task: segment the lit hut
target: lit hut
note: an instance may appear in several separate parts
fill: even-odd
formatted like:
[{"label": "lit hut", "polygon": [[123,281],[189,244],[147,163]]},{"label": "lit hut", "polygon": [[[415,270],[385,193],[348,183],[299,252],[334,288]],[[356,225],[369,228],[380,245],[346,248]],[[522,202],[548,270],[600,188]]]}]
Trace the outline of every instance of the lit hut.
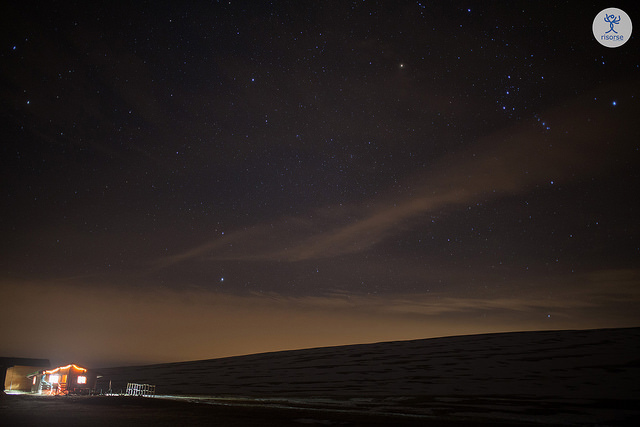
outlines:
[{"label": "lit hut", "polygon": [[58,367],[54,369],[39,371],[29,376],[32,380],[32,392],[42,394],[91,394],[95,387],[97,379],[97,374],[85,368],[80,367],[74,364]]}]

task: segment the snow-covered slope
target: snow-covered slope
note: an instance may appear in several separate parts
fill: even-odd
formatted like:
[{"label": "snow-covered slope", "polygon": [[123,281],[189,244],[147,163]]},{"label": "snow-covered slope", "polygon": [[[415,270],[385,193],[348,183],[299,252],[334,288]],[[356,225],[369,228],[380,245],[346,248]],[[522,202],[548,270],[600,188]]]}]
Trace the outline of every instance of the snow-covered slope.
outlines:
[{"label": "snow-covered slope", "polygon": [[538,421],[546,412],[562,412],[576,422],[622,416],[637,416],[640,399],[640,328],[523,332],[464,336],[287,351],[199,361],[143,366],[100,369],[104,376],[101,385],[111,381],[115,392],[129,382],[156,384],[158,394],[225,396],[240,396],[292,402],[320,398],[339,406],[337,402],[348,402],[351,407],[382,408],[411,413],[433,413],[443,409],[448,414],[458,411],[495,411],[520,416],[524,413]]}]

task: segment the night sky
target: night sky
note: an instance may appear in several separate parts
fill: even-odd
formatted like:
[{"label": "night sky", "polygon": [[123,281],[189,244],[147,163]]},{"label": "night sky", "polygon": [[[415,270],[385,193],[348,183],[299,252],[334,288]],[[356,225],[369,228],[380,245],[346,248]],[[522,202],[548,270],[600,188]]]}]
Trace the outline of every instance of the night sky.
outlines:
[{"label": "night sky", "polygon": [[275,350],[499,331],[640,326],[640,60],[637,35],[618,49],[601,46],[594,38],[591,25],[598,11],[611,6],[622,8],[640,26],[640,9],[635,2],[533,2],[359,1],[217,2],[11,2],[2,6],[0,55],[1,161],[0,353],[4,356],[40,357],[95,366],[202,359]]}]

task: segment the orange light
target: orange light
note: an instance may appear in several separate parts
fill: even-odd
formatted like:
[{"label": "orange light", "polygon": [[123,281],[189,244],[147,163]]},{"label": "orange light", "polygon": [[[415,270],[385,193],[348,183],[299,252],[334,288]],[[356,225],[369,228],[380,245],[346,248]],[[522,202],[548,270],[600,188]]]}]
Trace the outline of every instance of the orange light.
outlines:
[{"label": "orange light", "polygon": [[55,373],[61,370],[67,370],[71,368],[78,371],[85,372],[88,370],[86,369],[78,366],[74,364],[70,364],[68,365],[63,367],[59,367],[52,370],[44,371],[45,374],[50,374]]}]

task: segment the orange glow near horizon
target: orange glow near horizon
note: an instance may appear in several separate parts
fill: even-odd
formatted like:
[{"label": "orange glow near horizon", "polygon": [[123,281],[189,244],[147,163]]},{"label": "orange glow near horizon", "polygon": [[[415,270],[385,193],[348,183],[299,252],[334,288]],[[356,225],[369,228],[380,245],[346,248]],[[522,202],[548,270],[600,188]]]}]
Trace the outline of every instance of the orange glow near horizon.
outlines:
[{"label": "orange glow near horizon", "polygon": [[[141,288],[117,289],[68,283],[55,287],[48,283],[18,282],[5,296],[14,304],[5,306],[5,316],[20,319],[22,306],[27,306],[35,294],[50,299],[63,290],[67,294],[73,293],[78,309],[70,313],[61,312],[53,319],[45,312],[37,312],[17,325],[21,333],[5,334],[1,346],[12,353],[35,353],[34,346],[47,349],[53,367],[73,359],[93,368],[211,359],[285,350],[487,333],[531,330],[608,328],[637,326],[640,320],[637,308],[640,303],[640,269],[626,270],[605,270],[567,280],[564,276],[548,276],[544,285],[555,289],[555,299],[550,299],[545,291],[536,288],[535,281],[516,283],[521,290],[507,298],[501,295],[478,292],[456,297],[444,293],[367,295],[341,294],[293,297],[275,294],[232,295],[197,289],[186,291],[159,289],[151,293]],[[94,312],[107,313],[114,307],[119,307],[121,316],[96,316]],[[45,323],[50,329],[40,328]],[[66,341],[70,334],[75,339]],[[52,368],[46,372],[59,372]]]}]

